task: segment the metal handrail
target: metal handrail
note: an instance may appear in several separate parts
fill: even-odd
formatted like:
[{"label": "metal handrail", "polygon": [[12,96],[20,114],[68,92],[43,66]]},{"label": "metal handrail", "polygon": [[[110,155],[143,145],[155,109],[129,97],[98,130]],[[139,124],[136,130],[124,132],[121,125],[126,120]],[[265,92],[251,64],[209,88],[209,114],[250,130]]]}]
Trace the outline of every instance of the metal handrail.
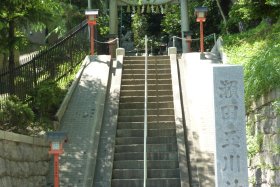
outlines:
[{"label": "metal handrail", "polygon": [[145,35],[145,90],[144,111],[144,178],[143,187],[146,187],[147,173],[147,146],[146,148],[147,140],[147,99],[148,95],[147,90],[147,70],[148,52],[148,47],[147,40],[148,42],[147,35]]}]

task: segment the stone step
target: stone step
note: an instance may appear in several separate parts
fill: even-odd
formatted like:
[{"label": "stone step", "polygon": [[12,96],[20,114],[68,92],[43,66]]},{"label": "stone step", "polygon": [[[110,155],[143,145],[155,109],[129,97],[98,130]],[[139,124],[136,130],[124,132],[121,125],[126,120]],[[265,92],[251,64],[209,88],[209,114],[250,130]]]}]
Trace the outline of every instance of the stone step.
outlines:
[{"label": "stone step", "polygon": [[[127,63],[135,63],[140,62],[145,63],[145,56],[144,58],[142,57],[133,57],[131,56],[127,58],[124,58],[124,62]],[[170,57],[166,56],[159,57],[155,57],[149,56],[147,60],[149,61],[147,62],[157,62],[166,61],[170,61]]]},{"label": "stone step", "polygon": [[[148,115],[174,115],[174,110],[171,108],[163,108],[161,109],[148,109],[147,112]],[[132,115],[132,116],[135,115],[144,115],[144,109],[120,109],[119,112],[119,116]]]},{"label": "stone step", "polygon": [[[125,63],[127,61],[144,61],[145,59],[145,57],[143,56],[125,56],[124,59]],[[157,60],[155,61],[166,60],[170,60],[170,57],[168,56],[148,56],[148,61],[153,61]]]},{"label": "stone step", "polygon": [[[114,169],[113,171],[112,178],[115,179],[143,179],[143,175],[144,175],[143,169]],[[179,178],[180,176],[179,169],[163,169],[165,170],[157,169],[150,169],[148,170],[147,171],[147,178]]]},{"label": "stone step", "polygon": [[[153,74],[150,72],[148,72],[147,79],[160,79],[158,80],[165,79],[170,79],[171,75],[170,73],[162,74],[164,73],[158,74]],[[131,74],[124,72],[123,72],[122,76],[122,80],[131,79],[145,79],[145,77],[144,73],[142,74]]]},{"label": "stone step", "polygon": [[[146,186],[147,187],[181,187],[180,180],[179,178],[167,178],[161,179],[163,178],[156,179],[158,178],[155,178],[151,179],[147,179]],[[112,187],[143,187],[143,180],[141,179],[113,179],[112,182]]]},{"label": "stone step", "polygon": [[[177,151],[177,146],[174,142],[173,144],[147,144],[147,152],[170,152]],[[143,152],[144,148],[144,144],[132,144],[128,145],[116,145],[115,150],[116,153],[133,152]]]},{"label": "stone step", "polygon": [[[124,96],[120,97],[120,99],[121,104],[122,103],[135,102],[144,102],[145,99],[144,96]],[[148,102],[158,102],[169,101],[173,101],[173,96],[171,95],[165,95],[161,96],[148,96]]]},{"label": "stone step", "polygon": [[[174,121],[175,119],[174,115],[148,115],[147,117],[147,121],[150,122],[157,122],[170,121]],[[133,116],[129,115],[131,116],[119,116],[118,118],[118,122],[144,122],[144,116]]]},{"label": "stone step", "polygon": [[[124,85],[133,85],[144,84],[145,81],[144,78],[142,79],[123,79],[121,84]],[[150,84],[172,84],[172,80],[169,78],[167,79],[147,79],[147,83]]]},{"label": "stone step", "polygon": [[[177,142],[177,138],[174,136],[162,136],[158,137],[147,137],[147,145],[150,144],[172,144]],[[144,142],[144,141],[143,137],[117,137],[116,140],[116,145],[124,145],[139,144],[143,144]]]},{"label": "stone step", "polygon": [[[171,69],[169,68],[165,68],[167,69],[148,69],[148,75],[151,74],[155,75],[158,74],[169,74],[171,73]],[[123,75],[132,74],[143,74],[143,75],[145,74],[145,70],[143,69],[125,69],[127,70],[123,71]]]},{"label": "stone step", "polygon": [[[137,90],[139,91],[131,90],[125,90],[127,91],[121,90],[120,96],[122,97],[131,96],[144,96],[144,90]],[[160,96],[169,95],[173,95],[172,90],[148,90],[148,96]]]},{"label": "stone step", "polygon": [[[178,160],[178,153],[176,152],[147,152],[147,160]],[[114,159],[115,161],[124,160],[142,160],[144,159],[144,155],[143,152],[127,152],[123,153],[115,153],[114,155]]]},{"label": "stone step", "polygon": [[[175,122],[173,121],[169,122],[163,121],[165,122],[148,122],[147,127],[148,125],[148,129],[170,129],[175,128]],[[143,129],[144,127],[144,123],[142,122],[118,122],[118,129]]]},{"label": "stone step", "polygon": [[[171,101],[167,102],[151,102],[147,103],[147,107],[148,109],[151,108],[155,109],[156,108],[173,108],[173,102]],[[144,102],[134,102],[132,103],[120,103],[119,105],[119,109],[143,109],[144,107]]]},{"label": "stone step", "polygon": [[[147,87],[148,90],[162,90],[171,89],[172,91],[172,84],[149,84]],[[143,90],[145,89],[145,85],[143,84],[138,85],[140,84],[136,85],[123,85],[121,86],[121,90]]]},{"label": "stone step", "polygon": [[[175,169],[179,168],[179,164],[178,161],[174,160],[156,160],[152,161],[148,160],[147,163],[147,169]],[[143,169],[143,160],[122,160],[118,161],[114,161],[113,168],[116,169]]]},{"label": "stone step", "polygon": [[[147,68],[150,69],[163,69],[170,68],[170,63],[164,62],[161,63],[161,62],[157,63],[148,63],[148,64]],[[145,64],[143,63],[125,63],[123,66],[123,70],[132,69],[145,69]],[[168,62],[170,62],[169,60]]]},{"label": "stone step", "polygon": [[[142,129],[117,129],[117,137],[143,137],[144,135],[144,130]],[[176,136],[176,130],[174,129],[148,129],[148,137],[152,137],[169,136]]]}]

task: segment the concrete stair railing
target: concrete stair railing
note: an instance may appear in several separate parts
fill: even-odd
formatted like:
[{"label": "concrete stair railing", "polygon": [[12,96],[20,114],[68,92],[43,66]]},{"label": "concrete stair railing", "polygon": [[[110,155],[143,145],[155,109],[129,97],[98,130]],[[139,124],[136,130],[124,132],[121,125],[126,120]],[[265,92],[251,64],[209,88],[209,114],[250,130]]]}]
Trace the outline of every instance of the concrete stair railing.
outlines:
[{"label": "concrete stair railing", "polygon": [[[148,57],[148,126],[147,149],[147,187],[180,187],[180,172],[178,158],[178,154],[173,100],[170,61],[169,57],[160,56],[158,57]],[[143,187],[143,154],[144,146],[143,142],[144,128],[144,57],[124,57],[123,70],[120,97],[118,121],[116,137],[112,179],[112,187]]]}]

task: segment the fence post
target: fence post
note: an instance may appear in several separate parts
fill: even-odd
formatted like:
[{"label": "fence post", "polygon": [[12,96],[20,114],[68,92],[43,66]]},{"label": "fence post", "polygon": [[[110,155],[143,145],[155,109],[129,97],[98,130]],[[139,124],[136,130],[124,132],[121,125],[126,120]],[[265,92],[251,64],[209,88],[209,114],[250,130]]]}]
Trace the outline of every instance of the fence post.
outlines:
[{"label": "fence post", "polygon": [[214,32],[214,44],[216,47],[216,34]]},{"label": "fence post", "polygon": [[37,77],[36,72],[37,74],[36,70],[36,66],[35,63],[32,63],[33,71],[33,79],[34,87],[33,85],[34,89],[37,85]]}]

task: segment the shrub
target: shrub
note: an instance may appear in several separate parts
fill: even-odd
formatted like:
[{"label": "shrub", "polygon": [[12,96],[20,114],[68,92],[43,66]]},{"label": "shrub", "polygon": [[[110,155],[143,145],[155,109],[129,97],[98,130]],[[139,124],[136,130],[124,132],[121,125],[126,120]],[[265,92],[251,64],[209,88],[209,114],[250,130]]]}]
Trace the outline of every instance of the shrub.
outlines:
[{"label": "shrub", "polygon": [[280,19],[277,23],[271,26],[265,22],[263,22],[257,27],[246,32],[238,34],[226,36],[224,37],[225,45],[225,51],[230,59],[230,63],[235,64],[240,64],[244,66],[244,75],[245,97],[246,105],[248,110],[253,101],[257,101],[261,96],[267,94],[272,90],[280,87],[280,70],[279,55],[278,55],[280,47],[279,42],[280,37],[279,33],[280,27]]},{"label": "shrub", "polygon": [[28,105],[28,104],[22,102],[18,97],[14,96],[10,96],[7,100],[3,101],[1,101],[1,105],[2,107],[0,110],[0,128],[4,130],[12,130],[17,132],[21,131],[25,131],[28,126],[33,122],[34,118],[34,114],[32,110]]},{"label": "shrub", "polygon": [[63,90],[58,87],[57,83],[51,82],[45,82],[38,87],[31,96],[32,100],[31,104],[34,110],[39,112],[38,113],[42,116],[48,116],[48,115],[53,113],[58,107],[62,99],[64,92]]}]

